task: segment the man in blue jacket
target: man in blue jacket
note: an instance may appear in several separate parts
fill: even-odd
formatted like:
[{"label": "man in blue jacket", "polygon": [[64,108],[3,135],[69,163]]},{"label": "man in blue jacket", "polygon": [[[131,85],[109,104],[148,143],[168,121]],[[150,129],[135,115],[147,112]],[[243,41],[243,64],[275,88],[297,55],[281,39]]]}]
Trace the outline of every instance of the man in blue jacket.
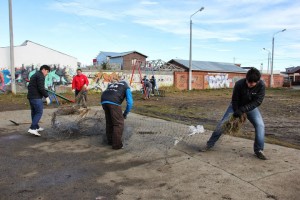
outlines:
[{"label": "man in blue jacket", "polygon": [[39,127],[39,122],[42,116],[43,112],[43,103],[42,98],[44,97],[46,98],[47,106],[51,102],[49,98],[49,96],[46,90],[45,89],[45,78],[48,74],[51,68],[47,65],[42,65],[44,66],[41,66],[39,71],[38,71],[33,75],[31,76],[30,81],[28,87],[28,92],[27,97],[29,101],[31,109],[31,116],[32,122],[29,130],[27,132],[36,136],[41,136],[39,132],[44,130],[43,128]]},{"label": "man in blue jacket", "polygon": [[251,122],[255,129],[254,154],[260,159],[265,160],[267,159],[263,152],[264,146],[265,126],[260,112],[258,108],[263,101],[265,94],[265,85],[261,78],[261,74],[256,68],[252,68],[247,72],[246,77],[236,82],[233,91],[231,104],[229,106],[222,119],[218,124],[207,143],[207,145],[204,151],[208,150],[212,148],[223,133],[222,126],[224,122],[228,120],[229,117],[232,113],[235,118],[241,117],[243,113],[246,113],[247,119]]},{"label": "man in blue jacket", "polygon": [[[101,103],[103,108],[105,112],[106,124],[106,134],[109,145],[112,145],[112,148],[116,150],[123,147],[122,141],[122,137],[124,126],[124,122],[133,105],[133,100],[131,91],[129,86],[126,81],[122,80],[123,81],[116,82],[109,84],[107,89],[102,93],[101,98]],[[127,105],[125,111],[122,113],[121,105],[125,98],[126,98]]]}]

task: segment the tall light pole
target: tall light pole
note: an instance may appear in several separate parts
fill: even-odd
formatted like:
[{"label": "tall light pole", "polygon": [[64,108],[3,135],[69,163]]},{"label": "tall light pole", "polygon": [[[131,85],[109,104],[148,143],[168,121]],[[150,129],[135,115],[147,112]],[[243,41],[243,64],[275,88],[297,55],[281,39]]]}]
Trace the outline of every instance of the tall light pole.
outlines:
[{"label": "tall light pole", "polygon": [[9,8],[9,21],[10,39],[10,60],[11,78],[11,90],[13,94],[16,94],[15,75],[14,58],[14,50],[13,33],[12,10],[12,4],[11,0],[8,0]]},{"label": "tall light pole", "polygon": [[204,7],[201,7],[200,9],[195,12],[195,13],[190,16],[190,43],[189,58],[189,90],[193,89],[192,88],[192,16],[199,12],[200,12],[204,10]]},{"label": "tall light pole", "polygon": [[268,52],[268,61],[267,74],[269,74],[270,58],[271,52],[269,52],[271,51],[265,48],[262,49]]},{"label": "tall light pole", "polygon": [[275,35],[281,32],[287,31],[285,30],[287,29],[282,29],[284,30],[281,30],[277,32],[274,33],[272,39],[272,55],[271,70],[271,74],[270,83],[270,87],[273,87],[273,70],[274,64],[273,66],[274,62],[274,39]]}]

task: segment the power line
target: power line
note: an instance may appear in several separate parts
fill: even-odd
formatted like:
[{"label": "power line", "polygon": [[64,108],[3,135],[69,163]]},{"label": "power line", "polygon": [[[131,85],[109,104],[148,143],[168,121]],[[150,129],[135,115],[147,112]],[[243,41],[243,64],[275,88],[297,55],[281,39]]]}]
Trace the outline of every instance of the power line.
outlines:
[{"label": "power line", "polygon": [[[113,40],[106,35],[101,32],[98,30],[93,26],[87,22],[82,19],[82,18],[75,14],[76,15],[70,15],[74,17],[74,16],[78,19],[83,23],[90,27],[91,28],[98,34],[102,35],[105,39],[109,40],[115,47],[118,47],[118,44]],[[64,2],[60,0],[53,0],[60,3],[64,3],[62,4],[61,4],[64,8],[65,7],[67,6],[63,5],[65,3],[66,3],[68,2]],[[91,9],[93,8],[89,8],[87,9]],[[98,9],[93,9],[96,10]],[[85,8],[87,8],[86,6]]]}]

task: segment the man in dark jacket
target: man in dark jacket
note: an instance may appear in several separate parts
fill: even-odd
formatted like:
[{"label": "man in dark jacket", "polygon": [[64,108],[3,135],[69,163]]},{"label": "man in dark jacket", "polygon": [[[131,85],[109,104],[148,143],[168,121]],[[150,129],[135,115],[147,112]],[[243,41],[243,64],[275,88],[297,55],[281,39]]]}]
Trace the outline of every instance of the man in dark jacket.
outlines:
[{"label": "man in dark jacket", "polygon": [[47,65],[42,65],[44,66],[41,66],[39,71],[34,74],[30,79],[30,81],[28,87],[28,92],[27,97],[29,100],[30,105],[31,109],[31,116],[32,122],[29,130],[27,132],[36,136],[41,136],[38,131],[43,131],[44,129],[40,127],[39,126],[39,122],[42,116],[43,112],[43,103],[42,98],[45,97],[46,99],[47,105],[50,104],[50,99],[46,90],[45,89],[45,78],[49,72],[51,68]]},{"label": "man in dark jacket", "polygon": [[152,83],[152,93],[154,96],[155,92],[156,84],[156,80],[153,74],[150,80],[151,85]]},{"label": "man in dark jacket", "polygon": [[[123,147],[122,141],[122,137],[124,126],[124,122],[133,105],[133,100],[131,91],[125,80],[119,82],[115,82],[108,85],[108,87],[102,94],[101,99],[101,103],[103,108],[105,112],[106,124],[106,134],[109,145],[112,145],[112,148],[116,150]],[[125,111],[122,113],[121,105],[126,97],[127,105]]]},{"label": "man in dark jacket", "polygon": [[251,68],[247,73],[245,78],[240,80],[236,82],[233,91],[231,104],[229,106],[222,119],[218,124],[215,130],[208,141],[205,150],[208,150],[212,148],[220,137],[222,133],[222,126],[224,122],[228,120],[229,116],[233,113],[233,116],[237,118],[241,117],[243,113],[246,113],[247,119],[251,122],[255,129],[254,153],[259,159],[266,160],[266,158],[263,152],[264,148],[264,144],[265,126],[260,112],[258,108],[263,101],[265,94],[265,86],[264,81],[260,80],[261,76],[260,72],[256,68]]}]

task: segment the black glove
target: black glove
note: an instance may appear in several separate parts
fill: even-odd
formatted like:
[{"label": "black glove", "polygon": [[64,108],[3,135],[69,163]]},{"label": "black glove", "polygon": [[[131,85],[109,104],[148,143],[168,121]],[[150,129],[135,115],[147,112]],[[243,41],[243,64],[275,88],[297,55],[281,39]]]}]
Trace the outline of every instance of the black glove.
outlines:
[{"label": "black glove", "polygon": [[124,120],[125,119],[127,118],[127,114],[123,113]]},{"label": "black glove", "polygon": [[234,112],[233,115],[235,118],[240,118],[242,116],[243,112],[239,110],[238,110]]}]

